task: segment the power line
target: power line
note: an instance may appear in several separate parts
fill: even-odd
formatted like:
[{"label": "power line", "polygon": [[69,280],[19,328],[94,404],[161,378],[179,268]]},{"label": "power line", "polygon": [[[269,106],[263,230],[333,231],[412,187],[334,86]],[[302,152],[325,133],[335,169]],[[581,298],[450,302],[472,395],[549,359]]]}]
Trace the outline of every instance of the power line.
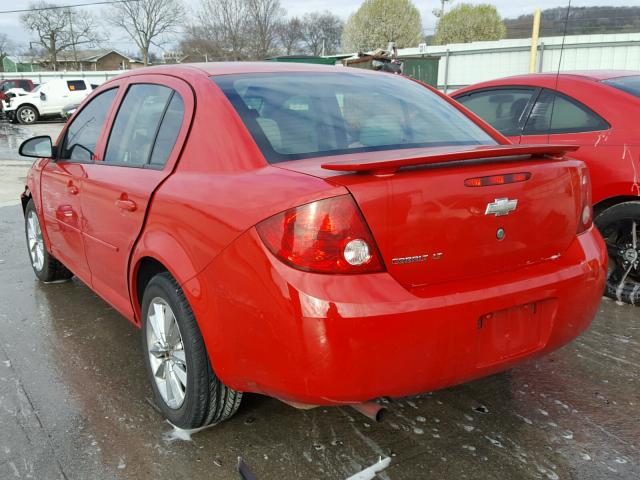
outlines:
[{"label": "power line", "polygon": [[0,14],[22,13],[26,12],[41,11],[61,9],[66,9],[87,6],[100,5],[121,3],[136,2],[141,0],[107,0],[89,3],[76,4],[72,5],[56,6],[43,7],[23,9],[14,10],[0,11]]}]

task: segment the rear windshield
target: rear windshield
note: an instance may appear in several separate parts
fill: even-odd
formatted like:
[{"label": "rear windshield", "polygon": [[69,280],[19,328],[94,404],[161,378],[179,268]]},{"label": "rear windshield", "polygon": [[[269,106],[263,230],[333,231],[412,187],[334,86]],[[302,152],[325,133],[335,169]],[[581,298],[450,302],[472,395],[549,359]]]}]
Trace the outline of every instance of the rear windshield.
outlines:
[{"label": "rear windshield", "polygon": [[604,83],[640,98],[640,75],[636,75],[632,76],[629,76],[614,78],[602,81]]},{"label": "rear windshield", "polygon": [[333,73],[280,73],[213,76],[213,81],[221,88],[246,125],[268,162],[273,163],[312,157],[384,150],[432,146],[493,145],[497,142],[462,113],[425,87],[405,78],[388,74],[370,75],[341,71]]}]

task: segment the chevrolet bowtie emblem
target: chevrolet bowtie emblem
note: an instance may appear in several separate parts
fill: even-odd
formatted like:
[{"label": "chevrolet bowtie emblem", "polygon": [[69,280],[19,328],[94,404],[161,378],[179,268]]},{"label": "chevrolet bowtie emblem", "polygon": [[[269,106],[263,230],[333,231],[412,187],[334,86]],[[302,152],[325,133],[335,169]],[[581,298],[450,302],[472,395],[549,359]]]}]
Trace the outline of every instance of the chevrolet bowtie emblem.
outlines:
[{"label": "chevrolet bowtie emblem", "polygon": [[485,215],[489,215],[502,216],[507,215],[511,212],[516,210],[518,201],[519,200],[515,199],[511,200],[507,198],[498,198],[494,202],[487,204]]}]

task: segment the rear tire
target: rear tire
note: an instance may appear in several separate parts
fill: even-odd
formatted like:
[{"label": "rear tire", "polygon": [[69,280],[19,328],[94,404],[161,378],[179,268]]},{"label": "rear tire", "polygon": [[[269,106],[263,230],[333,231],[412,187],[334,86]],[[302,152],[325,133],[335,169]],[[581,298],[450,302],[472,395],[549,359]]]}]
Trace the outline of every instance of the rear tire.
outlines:
[{"label": "rear tire", "polygon": [[634,305],[640,305],[640,201],[630,201],[615,205],[602,212],[593,220],[606,242],[609,256],[609,267],[605,295],[615,300]]},{"label": "rear tire", "polygon": [[44,282],[49,282],[67,280],[73,277],[73,273],[66,268],[63,264],[47,251],[43,236],[39,218],[32,199],[30,199],[25,209],[25,232],[30,260],[34,272],[38,279]]},{"label": "rear tire", "polygon": [[208,355],[198,325],[184,293],[174,278],[168,273],[162,273],[153,277],[145,289],[142,302],[142,340],[147,370],[157,404],[164,415],[175,426],[185,429],[192,429],[219,423],[233,416],[241,404],[242,394],[224,385],[212,370]]},{"label": "rear tire", "polygon": [[38,111],[33,107],[29,105],[24,105],[26,106],[19,107],[16,112],[16,117],[19,123],[27,125],[35,123],[38,119],[39,115]]}]

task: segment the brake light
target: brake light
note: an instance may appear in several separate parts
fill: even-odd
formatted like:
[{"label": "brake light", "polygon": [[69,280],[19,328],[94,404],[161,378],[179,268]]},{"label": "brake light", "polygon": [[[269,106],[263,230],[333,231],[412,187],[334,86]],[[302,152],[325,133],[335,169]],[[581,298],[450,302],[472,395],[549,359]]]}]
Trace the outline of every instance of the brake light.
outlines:
[{"label": "brake light", "polygon": [[528,172],[521,172],[519,173],[496,175],[482,177],[470,178],[465,180],[465,186],[472,187],[479,187],[522,182],[529,180],[532,174]]},{"label": "brake light", "polygon": [[384,270],[379,252],[367,225],[352,197],[348,194],[314,202],[287,210],[264,220],[256,226],[259,235],[269,250],[282,261],[295,268],[309,272],[346,274],[379,272]]},{"label": "brake light", "polygon": [[592,201],[592,191],[589,172],[588,168],[586,166],[582,166],[579,170],[580,189],[581,201],[580,216],[578,220],[578,227],[577,234],[581,234],[590,228],[593,222]]}]

